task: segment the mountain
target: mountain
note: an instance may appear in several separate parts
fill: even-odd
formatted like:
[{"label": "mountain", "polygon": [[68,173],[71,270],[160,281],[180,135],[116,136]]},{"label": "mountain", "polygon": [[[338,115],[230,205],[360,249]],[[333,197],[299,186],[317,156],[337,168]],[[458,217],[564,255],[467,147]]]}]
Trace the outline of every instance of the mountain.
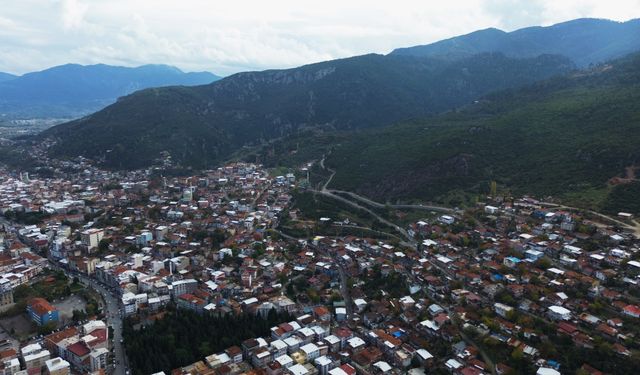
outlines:
[{"label": "mountain", "polygon": [[495,90],[519,86],[571,70],[575,66],[565,57],[547,55],[526,59],[510,59],[501,54],[481,54],[454,61],[410,56],[383,56],[374,54],[308,65],[293,69],[240,73],[205,86],[158,88],[143,90],[119,99],[115,104],[85,118],[51,128],[40,136],[56,141],[50,152],[55,156],[81,155],[103,161],[104,166],[116,168],[135,168],[149,165],[164,151],[168,151],[176,163],[196,167],[211,167],[244,146],[254,146],[275,138],[291,135],[308,128],[334,130],[360,129],[385,125],[398,121],[450,110]]},{"label": "mountain", "polygon": [[598,63],[624,56],[630,53],[640,50],[640,18],[621,23],[613,21],[600,19],[578,19],[545,27],[529,27],[510,32],[506,32],[493,28],[478,31],[427,45],[396,49],[390,54],[395,55],[426,56],[453,59],[462,58],[485,52],[501,52],[510,57],[532,57],[544,54],[560,54],[568,57],[580,67],[585,67],[593,63]]},{"label": "mountain", "polygon": [[640,53],[611,63],[534,84],[525,88],[514,89],[490,95],[460,111],[374,130],[364,131],[341,139],[325,163],[337,171],[330,187],[353,191],[383,201],[433,200],[454,205],[488,194],[491,181],[496,181],[501,190],[520,194],[534,194],[539,197],[551,195],[573,203],[615,213],[622,210],[640,214],[640,181],[637,176],[640,166]]},{"label": "mountain", "polygon": [[17,78],[17,76],[8,73],[0,72],[0,82],[3,82],[11,80]]},{"label": "mountain", "polygon": [[220,78],[208,72],[185,73],[174,67],[163,65],[146,65],[134,68],[111,66],[102,64],[85,66],[74,64],[68,64],[28,74],[8,80],[0,81],[0,112],[18,117],[77,117],[93,112],[113,103],[119,97],[144,88],[174,85],[193,85],[208,84]]}]

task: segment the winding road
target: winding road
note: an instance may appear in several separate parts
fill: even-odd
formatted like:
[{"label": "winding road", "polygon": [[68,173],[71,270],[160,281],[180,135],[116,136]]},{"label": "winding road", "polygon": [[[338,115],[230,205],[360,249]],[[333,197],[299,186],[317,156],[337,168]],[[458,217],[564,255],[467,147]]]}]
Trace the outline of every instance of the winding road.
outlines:
[{"label": "winding road", "polygon": [[418,243],[415,240],[405,229],[390,221],[382,217],[371,209],[337,194],[345,194],[365,204],[379,208],[384,208],[387,206],[395,208],[412,208],[451,213],[456,211],[447,207],[416,205],[387,205],[373,201],[367,198],[351,192],[345,191],[328,189],[327,187],[332,180],[336,172],[325,166],[325,161],[326,155],[324,155],[319,163],[322,168],[332,173],[331,174],[320,190],[310,189],[314,193],[342,202],[354,208],[362,210],[368,213],[378,221],[396,230],[407,242],[410,246],[416,248]]}]

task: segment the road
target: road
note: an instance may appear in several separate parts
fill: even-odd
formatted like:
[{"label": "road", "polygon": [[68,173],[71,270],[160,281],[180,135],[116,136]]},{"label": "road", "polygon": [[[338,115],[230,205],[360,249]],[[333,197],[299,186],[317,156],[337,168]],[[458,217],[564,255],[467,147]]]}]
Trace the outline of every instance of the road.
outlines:
[{"label": "road", "polygon": [[384,218],[368,208],[358,204],[341,196],[335,194],[328,190],[311,190],[316,193],[342,202],[350,206],[364,211],[368,213],[372,216],[378,221],[394,229],[405,238],[408,242],[415,242],[413,238],[410,236],[406,230]]},{"label": "road", "polygon": [[353,198],[362,202],[378,208],[384,208],[389,207],[399,209],[414,209],[421,210],[442,212],[455,214],[456,210],[447,207],[430,205],[416,204],[384,204],[371,200],[370,199],[352,192],[340,190],[332,189],[328,189],[328,191],[334,193],[347,195]]},{"label": "road", "polygon": [[347,320],[350,321],[353,316],[353,303],[351,298],[349,289],[348,284],[348,279],[345,272],[344,267],[341,262],[335,260],[336,264],[338,265],[338,269],[340,277],[340,287],[342,296],[344,300],[347,313]]},{"label": "road", "polygon": [[433,211],[448,213],[457,213],[454,209],[447,207],[431,205],[415,204],[383,204],[372,200],[368,198],[349,191],[346,191],[334,189],[328,189],[328,186],[336,173],[336,171],[325,166],[326,155],[324,155],[319,163],[322,168],[332,173],[322,187],[320,191],[337,194],[344,194],[371,206],[378,208],[384,208],[388,207],[400,209],[413,209]]},{"label": "road", "polygon": [[[121,342],[123,338],[122,333],[123,324],[119,309],[119,300],[106,288],[98,282],[80,273],[73,273],[63,270],[69,278],[78,277],[81,283],[97,292],[103,297],[105,304],[105,313],[107,324],[113,328],[112,346],[114,351],[114,357],[116,362],[113,374],[118,375],[127,375],[128,371],[124,346]],[[51,263],[54,268],[61,269],[56,265]]]},{"label": "road", "polygon": [[[320,161],[320,167],[332,173],[320,190],[310,189],[313,192],[342,202],[350,206],[364,211],[370,214],[378,221],[394,229],[406,240],[406,244],[417,249],[417,243],[414,238],[410,236],[408,232],[403,228],[379,215],[371,209],[338,194],[338,193],[347,195],[352,198],[370,206],[378,208],[385,208],[387,205],[373,201],[367,198],[351,192],[338,190],[328,189],[327,187],[332,180],[336,172],[324,165],[326,154]],[[408,208],[451,213],[455,213],[455,210],[446,207],[418,205],[388,205],[393,208]]]}]

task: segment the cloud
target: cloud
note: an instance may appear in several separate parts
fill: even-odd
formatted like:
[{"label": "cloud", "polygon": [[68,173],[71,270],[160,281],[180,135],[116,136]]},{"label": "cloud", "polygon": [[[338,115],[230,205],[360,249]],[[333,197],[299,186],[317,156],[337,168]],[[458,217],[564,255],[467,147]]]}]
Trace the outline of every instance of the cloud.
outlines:
[{"label": "cloud", "polygon": [[327,0],[320,2],[292,0],[251,1],[171,0],[21,0],[4,7],[0,20],[0,71],[22,73],[68,62],[137,65],[148,63],[166,63],[188,70],[209,70],[223,75],[245,70],[290,67],[330,59],[369,53],[387,53],[394,48],[428,43],[488,27],[510,30],[533,25],[546,25],[580,17],[595,17],[625,20],[640,13],[640,0],[472,0],[426,1],[396,0],[392,2],[373,2],[369,0]]},{"label": "cloud", "polygon": [[88,9],[88,4],[83,3],[79,0],[63,0],[62,3],[62,21],[65,29],[76,29],[81,27],[84,20],[84,17]]}]

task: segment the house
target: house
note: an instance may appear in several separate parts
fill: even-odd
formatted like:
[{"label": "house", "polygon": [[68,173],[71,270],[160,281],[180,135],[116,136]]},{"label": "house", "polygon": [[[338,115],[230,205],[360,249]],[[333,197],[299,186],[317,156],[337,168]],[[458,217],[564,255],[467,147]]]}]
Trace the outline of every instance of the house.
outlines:
[{"label": "house", "polygon": [[417,357],[418,359],[423,365],[428,362],[431,361],[434,357],[432,354],[425,349],[421,348],[416,351]]},{"label": "house", "polygon": [[548,314],[551,319],[558,320],[567,320],[571,319],[571,311],[561,306],[552,305],[549,308]]},{"label": "house", "polygon": [[206,304],[204,300],[189,293],[180,295],[177,299],[177,307],[190,310],[200,313],[202,313]]},{"label": "house", "polygon": [[356,369],[352,366],[348,364],[344,364],[339,367],[337,367],[333,369],[328,372],[329,375],[355,375],[356,373]]},{"label": "house", "polygon": [[326,307],[323,306],[319,306],[314,309],[314,316],[319,320],[323,322],[329,322],[331,319],[331,315],[329,311]]},{"label": "house", "polygon": [[623,313],[628,316],[630,316],[636,318],[640,318],[640,307],[635,305],[628,305],[623,308]]},{"label": "house", "polygon": [[506,316],[513,311],[513,307],[500,303],[495,303],[494,306],[495,313],[504,318],[508,317]]},{"label": "house", "polygon": [[347,316],[347,312],[346,308],[342,307],[339,307],[335,309],[336,319],[338,322],[343,321],[345,320]]},{"label": "house", "polygon": [[494,206],[488,205],[487,204],[484,208],[485,213],[492,214],[492,215],[497,213],[499,209],[499,208]]},{"label": "house", "polygon": [[552,368],[549,368],[541,367],[537,370],[536,375],[560,375],[562,374],[558,371]]},{"label": "house", "polygon": [[242,362],[243,360],[243,351],[240,347],[236,346],[231,346],[233,347],[230,347],[225,350],[225,354],[230,358],[231,362],[236,364]]},{"label": "house", "polygon": [[445,224],[449,225],[454,223],[455,222],[455,218],[451,216],[447,215],[441,215],[438,220],[442,223]]},{"label": "house", "polygon": [[325,375],[331,370],[335,368],[336,368],[339,363],[339,362],[335,360],[331,357],[325,355],[317,358],[314,361],[315,365],[318,370],[320,375]]},{"label": "house", "polygon": [[312,343],[308,343],[300,348],[301,351],[305,353],[307,360],[308,361],[312,361],[319,357],[320,355],[320,350],[317,345],[316,345]]},{"label": "house", "polygon": [[515,257],[505,257],[503,261],[503,264],[508,267],[511,268],[515,268],[521,261],[519,258]]}]

